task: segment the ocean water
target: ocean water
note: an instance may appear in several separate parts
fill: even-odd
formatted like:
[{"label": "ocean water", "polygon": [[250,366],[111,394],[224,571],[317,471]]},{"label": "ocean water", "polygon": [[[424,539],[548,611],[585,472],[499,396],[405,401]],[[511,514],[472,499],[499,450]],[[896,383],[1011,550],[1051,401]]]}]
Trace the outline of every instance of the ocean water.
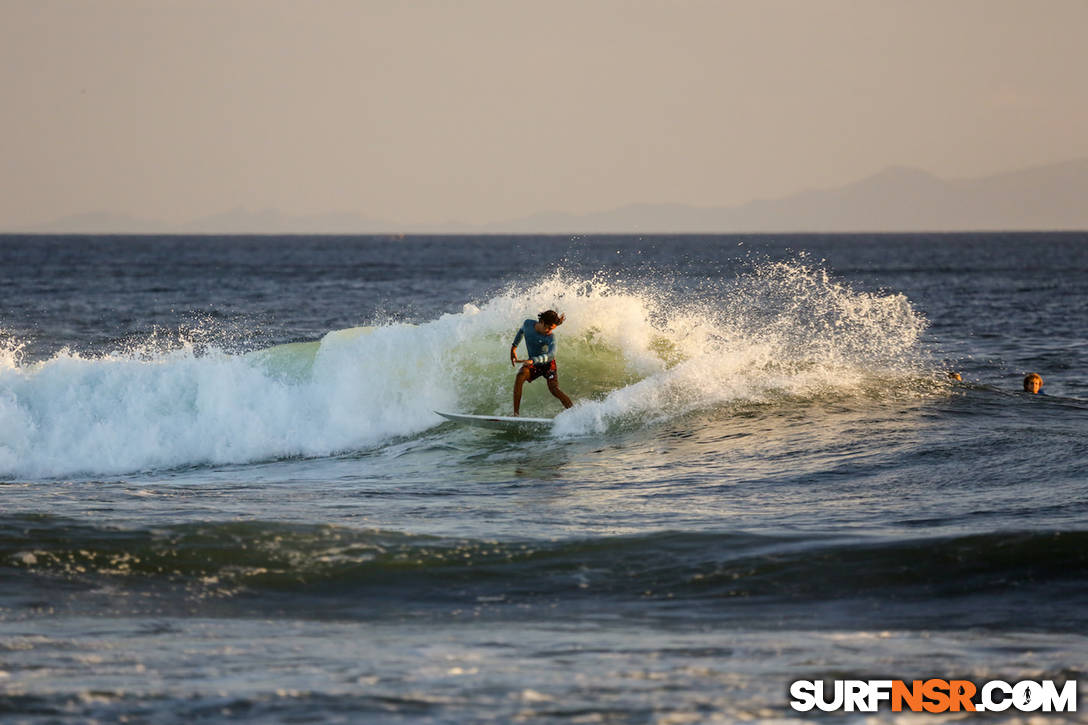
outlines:
[{"label": "ocean water", "polygon": [[[513,237],[1,237],[0,249],[0,721],[17,723],[430,722],[678,723],[794,720],[787,686],[797,679],[1077,679],[1088,682],[1088,234]],[[523,415],[557,417],[549,434],[505,434],[446,424],[434,410],[509,415],[513,377],[507,350],[519,323],[549,307],[567,315],[558,332],[559,384],[577,403],[566,412],[539,381],[526,386]],[[1045,397],[1021,393],[1021,379],[1031,370],[1043,375]],[[885,713],[826,716],[834,720],[893,720]]]}]

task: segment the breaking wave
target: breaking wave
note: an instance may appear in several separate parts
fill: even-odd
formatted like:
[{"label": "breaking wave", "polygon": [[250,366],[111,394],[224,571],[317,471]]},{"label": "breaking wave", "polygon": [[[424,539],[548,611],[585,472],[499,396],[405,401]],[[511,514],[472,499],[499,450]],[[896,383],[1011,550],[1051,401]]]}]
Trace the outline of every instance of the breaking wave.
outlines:
[{"label": "breaking wave", "polygon": [[[756,263],[734,280],[712,281],[710,294],[630,286],[605,279],[573,279],[559,272],[524,289],[511,287],[474,306],[419,324],[398,323],[331,331],[318,341],[293,343],[237,355],[187,338],[165,348],[158,341],[92,358],[64,349],[47,360],[25,364],[11,339],[0,349],[0,476],[33,478],[129,472],[191,465],[237,463],[297,456],[319,456],[372,447],[440,425],[435,409],[492,414],[509,413],[512,372],[508,359],[509,343],[521,321],[548,307],[564,312],[567,320],[558,333],[561,386],[578,404],[557,417],[555,435],[578,435],[651,425],[696,411],[837,395],[883,395],[936,381],[918,341],[927,323],[902,294],[858,291],[802,257],[789,262]],[[527,386],[523,414],[554,415],[559,405],[540,384]]]}]

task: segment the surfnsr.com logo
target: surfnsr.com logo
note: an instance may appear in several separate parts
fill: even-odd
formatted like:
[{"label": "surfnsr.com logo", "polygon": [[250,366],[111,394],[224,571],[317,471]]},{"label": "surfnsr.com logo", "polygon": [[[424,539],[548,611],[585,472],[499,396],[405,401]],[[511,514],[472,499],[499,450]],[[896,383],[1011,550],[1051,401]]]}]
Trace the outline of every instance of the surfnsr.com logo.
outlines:
[{"label": "surfnsr.com logo", "polygon": [[934,713],[955,712],[1002,712],[1011,708],[1023,712],[1077,712],[1077,680],[1068,680],[1060,687],[1052,680],[1034,681],[1027,680],[1014,683],[997,680],[989,681],[979,686],[968,680],[948,680],[933,678],[908,682],[901,680],[836,680],[829,684],[819,680],[797,680],[790,685],[790,706],[794,711],[809,712],[815,708],[821,711],[874,712],[886,707],[895,712],[905,711]]}]

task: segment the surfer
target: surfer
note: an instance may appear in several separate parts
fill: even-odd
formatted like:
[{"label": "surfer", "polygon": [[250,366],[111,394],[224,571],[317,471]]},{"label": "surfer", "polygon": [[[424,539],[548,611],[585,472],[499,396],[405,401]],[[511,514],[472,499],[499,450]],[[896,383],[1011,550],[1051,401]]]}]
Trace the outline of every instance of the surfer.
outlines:
[{"label": "surfer", "polygon": [[1038,373],[1029,373],[1023,380],[1023,390],[1032,394],[1046,394],[1040,392],[1043,385],[1043,379]]},{"label": "surfer", "polygon": [[[526,319],[517,333],[510,350],[511,365],[524,364],[515,377],[513,396],[513,409],[515,417],[519,415],[523,384],[527,382],[531,382],[539,377],[546,378],[548,389],[552,395],[559,399],[565,408],[573,407],[569,397],[559,389],[557,379],[557,366],[555,358],[557,343],[553,334],[555,329],[565,321],[565,315],[559,315],[553,310],[546,310],[538,315],[538,320]],[[517,358],[517,346],[524,337],[527,350],[527,359]]]}]

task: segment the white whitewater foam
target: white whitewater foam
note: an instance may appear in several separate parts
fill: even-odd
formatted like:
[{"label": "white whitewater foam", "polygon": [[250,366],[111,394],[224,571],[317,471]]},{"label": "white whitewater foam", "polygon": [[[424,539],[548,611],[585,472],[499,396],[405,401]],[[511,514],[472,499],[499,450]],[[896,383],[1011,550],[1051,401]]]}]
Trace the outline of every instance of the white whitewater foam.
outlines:
[{"label": "white whitewater foam", "polygon": [[[330,332],[319,342],[288,345],[244,355],[198,350],[189,342],[169,351],[148,347],[89,358],[64,350],[42,363],[22,364],[12,343],[0,358],[0,475],[32,478],[114,473],[202,464],[239,463],[293,456],[319,456],[371,447],[439,425],[434,409],[494,414],[508,412],[513,371],[508,360],[509,343],[522,321],[549,307],[567,314],[559,333],[562,385],[579,403],[557,418],[557,435],[601,432],[617,421],[655,421],[728,402],[811,395],[826,389],[856,387],[870,375],[917,370],[917,341],[925,322],[901,295],[863,294],[829,280],[823,271],[794,263],[759,267],[722,290],[720,300],[697,304],[647,290],[629,290],[597,280],[567,280],[559,273],[526,289],[509,289],[480,305],[419,325],[395,324]],[[558,405],[538,383],[531,393],[559,413]]]}]

